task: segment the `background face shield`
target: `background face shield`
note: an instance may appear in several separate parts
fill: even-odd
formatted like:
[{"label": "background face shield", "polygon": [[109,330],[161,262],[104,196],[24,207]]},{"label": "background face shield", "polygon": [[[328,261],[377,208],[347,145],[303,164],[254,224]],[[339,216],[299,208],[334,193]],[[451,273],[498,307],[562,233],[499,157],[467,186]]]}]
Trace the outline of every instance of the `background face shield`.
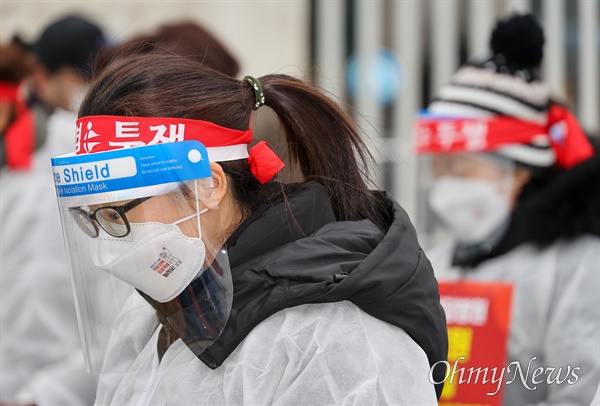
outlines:
[{"label": "background face shield", "polygon": [[59,203],[75,293],[77,310],[86,362],[90,371],[99,372],[115,320],[130,317],[127,299],[131,296],[144,297],[137,307],[149,309],[152,316],[146,328],[157,329],[160,322],[174,339],[180,338],[197,357],[218,338],[228,319],[232,301],[232,282],[224,235],[207,155],[203,145],[194,141],[188,141],[86,155],[54,158],[53,163]]},{"label": "background face shield", "polygon": [[418,167],[418,206],[417,221],[425,249],[451,242],[468,245],[482,242],[496,234],[501,234],[503,228],[507,226],[510,215],[515,173],[515,166],[513,162],[489,153],[468,153],[459,152],[442,154],[424,154],[419,156]]}]

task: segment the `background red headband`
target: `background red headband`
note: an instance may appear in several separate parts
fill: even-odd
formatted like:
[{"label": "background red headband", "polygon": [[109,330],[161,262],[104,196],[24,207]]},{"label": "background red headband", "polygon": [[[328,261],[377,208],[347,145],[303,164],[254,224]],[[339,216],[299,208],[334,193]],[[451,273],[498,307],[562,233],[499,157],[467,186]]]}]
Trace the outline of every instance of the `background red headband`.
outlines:
[{"label": "background red headband", "polygon": [[206,147],[210,160],[218,162],[246,159],[254,176],[262,183],[269,182],[285,165],[263,140],[248,151],[248,147],[252,140],[252,133],[251,129],[243,131],[222,127],[207,121],[173,118],[151,117],[99,116],[86,116],[77,120],[76,155],[126,148],[189,140],[195,140],[200,142]]},{"label": "background red headband", "polygon": [[546,126],[536,124],[505,116],[494,116],[487,118],[444,118],[432,116],[420,116],[417,122],[416,139],[416,146],[418,154],[429,153],[465,152],[489,152],[508,144],[529,144],[536,136],[547,135],[554,151],[556,156],[556,164],[562,167],[569,168],[592,157],[594,153],[591,145],[574,116],[566,108],[555,104],[550,109]]},{"label": "background red headband", "polygon": [[31,168],[32,160],[32,155],[34,150],[35,138],[34,118],[32,113],[19,91],[19,84],[5,81],[0,81],[0,102],[12,104],[14,111],[15,118],[4,131],[4,142],[7,166],[14,170],[27,170]]},{"label": "background red headband", "polygon": [[0,101],[6,101],[13,102],[17,101],[18,97],[18,93],[19,85],[9,82],[4,81],[0,81]]}]

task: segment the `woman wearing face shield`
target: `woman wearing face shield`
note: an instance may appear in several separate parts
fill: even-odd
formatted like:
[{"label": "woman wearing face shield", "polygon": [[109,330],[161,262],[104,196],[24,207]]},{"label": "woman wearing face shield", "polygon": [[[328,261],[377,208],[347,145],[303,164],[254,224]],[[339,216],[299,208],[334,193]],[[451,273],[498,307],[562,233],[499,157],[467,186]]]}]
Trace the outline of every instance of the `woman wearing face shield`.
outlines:
[{"label": "woman wearing face shield", "polygon": [[[440,90],[430,105],[428,114],[420,115],[417,139],[418,149],[432,170],[427,194],[430,211],[451,235],[451,241],[434,243],[427,251],[439,282],[468,281],[482,283],[510,283],[513,289],[507,365],[516,361],[529,373],[526,386],[518,379],[504,387],[503,404],[589,404],[600,379],[600,294],[599,290],[600,236],[600,190],[597,186],[600,175],[600,159],[574,118],[567,110],[550,99],[549,92],[539,75],[544,36],[541,28],[531,15],[511,17],[498,23],[491,37],[493,57],[481,63],[470,63],[460,68],[451,82]],[[543,375],[541,384],[531,384],[531,372],[539,367],[562,371],[562,380],[566,370],[579,367],[575,384],[549,384],[547,375]]]},{"label": "woman wearing face shield", "polygon": [[[369,156],[352,121],[335,103],[304,82],[281,74],[238,80],[174,56],[154,54],[123,59],[108,67],[94,82],[79,112],[76,156],[53,159],[66,240],[70,256],[88,361],[102,364],[96,404],[348,404],[435,404],[441,392],[444,369],[447,347],[445,320],[432,268],[420,248],[407,215],[388,195],[368,188]],[[276,113],[285,131],[289,159],[283,161],[262,141],[252,147],[251,113],[265,104]],[[129,291],[136,289],[124,304],[115,299],[113,309],[93,305],[95,298]],[[103,327],[113,333],[105,345],[97,328],[117,309],[116,324]],[[284,166],[297,168],[301,182],[287,183],[280,173]]]}]

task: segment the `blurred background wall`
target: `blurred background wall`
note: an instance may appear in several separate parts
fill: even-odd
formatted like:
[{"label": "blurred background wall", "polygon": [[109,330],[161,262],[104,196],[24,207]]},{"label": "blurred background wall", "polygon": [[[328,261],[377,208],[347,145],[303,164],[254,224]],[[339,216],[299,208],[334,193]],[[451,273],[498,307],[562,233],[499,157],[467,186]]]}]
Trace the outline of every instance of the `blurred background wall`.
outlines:
[{"label": "blurred background wall", "polygon": [[225,1],[57,1],[1,0],[0,5],[0,41],[8,41],[16,32],[27,40],[35,40],[43,27],[60,16],[70,13],[79,13],[101,24],[113,42],[120,42],[168,22],[192,20],[203,25],[219,37],[242,62],[241,75],[249,74],[259,76],[268,73],[286,73],[306,78],[321,86],[346,105],[364,131],[379,165],[375,169],[377,182],[395,195],[411,215],[416,207],[416,158],[412,151],[412,121],[418,110],[426,106],[433,91],[449,80],[454,71],[467,59],[487,57],[490,32],[496,18],[515,12],[532,11],[543,24],[547,36],[542,76],[550,86],[554,97],[565,102],[576,114],[585,130],[592,134],[600,133],[600,0],[300,0],[268,1],[237,0]]},{"label": "blurred background wall", "polygon": [[246,1],[242,0],[226,1],[182,1],[170,0],[148,1],[61,1],[1,0],[0,5],[0,42],[9,41],[14,34],[19,33],[25,40],[34,41],[45,26],[63,15],[76,13],[90,19],[102,27],[110,41],[115,43],[124,41],[136,35],[152,31],[161,24],[190,20],[199,23],[217,36],[241,61],[241,74],[258,76],[273,72],[303,75],[308,66],[309,28],[309,9],[307,1]]},{"label": "blurred background wall", "polygon": [[351,110],[373,146],[372,150],[379,163],[378,183],[394,194],[417,224],[414,216],[417,203],[417,159],[413,152],[412,125],[416,112],[427,106],[434,91],[447,82],[460,65],[470,59],[485,59],[490,56],[489,38],[496,19],[517,12],[533,12],[545,29],[546,42],[542,72],[543,80],[549,85],[554,98],[565,103],[576,114],[582,126],[589,134],[598,135],[600,128],[600,0],[419,0],[373,1],[353,0],[331,1],[311,0],[311,41],[312,79],[342,99],[351,103]]}]

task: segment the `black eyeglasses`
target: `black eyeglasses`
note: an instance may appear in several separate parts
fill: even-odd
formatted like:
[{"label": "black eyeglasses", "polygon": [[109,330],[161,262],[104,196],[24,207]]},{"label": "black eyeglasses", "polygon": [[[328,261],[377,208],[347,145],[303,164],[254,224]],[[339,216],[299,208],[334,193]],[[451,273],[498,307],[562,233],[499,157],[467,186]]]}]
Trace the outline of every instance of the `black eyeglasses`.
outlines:
[{"label": "black eyeglasses", "polygon": [[130,225],[125,213],[152,197],[141,198],[135,199],[121,206],[106,206],[98,208],[91,213],[80,207],[74,207],[69,209],[76,222],[85,233],[92,238],[96,238],[99,234],[98,225],[110,235],[116,237],[121,238],[126,236],[130,233],[131,229]]}]

